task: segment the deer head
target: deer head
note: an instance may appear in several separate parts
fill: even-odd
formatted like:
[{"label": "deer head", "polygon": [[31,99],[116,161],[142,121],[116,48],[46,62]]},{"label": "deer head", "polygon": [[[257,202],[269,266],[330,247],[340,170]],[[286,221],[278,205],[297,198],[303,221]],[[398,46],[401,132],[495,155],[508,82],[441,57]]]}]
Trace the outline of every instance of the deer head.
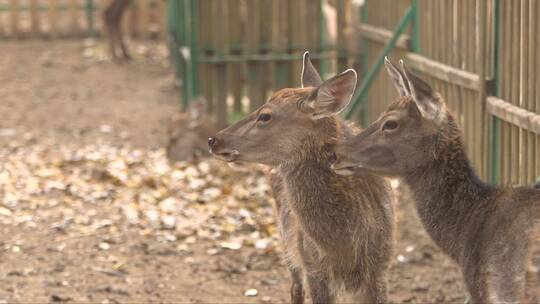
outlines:
[{"label": "deer head", "polygon": [[199,97],[191,102],[184,113],[182,113],[173,118],[169,124],[167,132],[168,134],[168,141],[166,149],[167,157],[172,161],[190,161],[202,154],[207,153],[206,142],[208,137],[218,130],[217,126],[208,114],[207,105],[207,100],[203,97]]},{"label": "deer head", "polygon": [[445,128],[449,116],[446,107],[439,94],[434,91],[428,84],[416,76],[400,60],[401,70],[386,58],[385,65],[388,73],[400,96],[380,116],[380,117],[361,133],[346,140],[338,145],[332,168],[339,173],[348,174],[355,167],[361,167],[380,174],[392,176],[402,175],[428,161],[437,157],[437,149],[440,138],[441,130]]},{"label": "deer head", "polygon": [[237,123],[219,132],[216,136],[209,138],[210,151],[217,157],[227,162],[240,161],[259,163],[273,166],[277,166],[285,162],[291,162],[302,159],[302,155],[313,146],[322,145],[331,140],[336,141],[336,119],[335,115],[347,106],[355,89],[357,76],[354,70],[348,70],[323,82],[309,59],[309,55],[306,51],[303,60],[303,69],[301,77],[301,88],[287,88],[274,93],[264,105]]}]

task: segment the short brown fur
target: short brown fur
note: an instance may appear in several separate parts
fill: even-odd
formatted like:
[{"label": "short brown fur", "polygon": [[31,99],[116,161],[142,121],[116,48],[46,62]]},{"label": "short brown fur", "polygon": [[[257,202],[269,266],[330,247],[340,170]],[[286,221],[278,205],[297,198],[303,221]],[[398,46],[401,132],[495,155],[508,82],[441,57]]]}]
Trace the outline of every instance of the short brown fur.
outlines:
[{"label": "short brown fur", "polygon": [[540,227],[540,191],[531,187],[509,187],[499,188],[482,182],[475,174],[466,155],[461,132],[453,115],[447,110],[441,97],[424,82],[412,74],[404,67],[402,71],[387,61],[387,68],[402,95],[371,125],[362,133],[342,143],[336,150],[338,160],[332,165],[337,172],[355,167],[361,167],[384,175],[399,176],[410,187],[419,216],[427,231],[438,246],[461,266],[467,288],[474,303],[516,302],[532,302],[540,300],[537,296],[538,289],[537,275],[526,274],[532,247],[540,245],[534,238]]},{"label": "short brown fur", "polygon": [[[219,132],[211,142],[212,152],[217,156],[228,161],[247,161],[265,164],[274,168],[271,177],[271,185],[275,196],[280,229],[285,249],[285,257],[290,267],[292,280],[291,299],[292,303],[304,303],[303,278],[307,280],[313,303],[332,303],[341,288],[354,295],[354,302],[386,303],[386,281],[385,276],[391,255],[393,227],[393,216],[389,186],[383,178],[368,173],[356,172],[348,176],[341,176],[331,172],[329,161],[338,138],[353,136],[354,130],[332,113],[324,117],[313,119],[315,110],[307,106],[324,84],[319,87],[308,87],[296,89],[285,89],[275,93],[265,105],[238,123]],[[272,118],[267,122],[261,122],[261,115],[271,114]],[[338,81],[337,91],[348,85]]]}]

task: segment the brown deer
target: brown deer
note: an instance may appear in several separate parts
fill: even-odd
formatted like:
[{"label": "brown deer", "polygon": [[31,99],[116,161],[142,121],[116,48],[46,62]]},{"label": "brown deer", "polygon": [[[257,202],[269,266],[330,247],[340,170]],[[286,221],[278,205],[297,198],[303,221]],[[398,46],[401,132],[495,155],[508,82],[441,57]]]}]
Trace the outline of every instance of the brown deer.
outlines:
[{"label": "brown deer", "polygon": [[381,175],[399,177],[409,186],[420,218],[425,228],[436,244],[461,266],[468,291],[474,303],[537,301],[535,275],[530,276],[527,272],[533,245],[539,245],[540,207],[540,191],[531,187],[499,188],[483,182],[476,176],[466,155],[461,132],[453,115],[448,111],[442,98],[425,82],[410,72],[401,61],[401,70],[387,60],[386,68],[400,95],[377,120],[361,133],[343,141],[337,148],[332,167],[335,171],[347,174],[359,167]]},{"label": "brown deer", "polygon": [[171,162],[182,161],[190,161],[197,160],[200,156],[209,155],[207,142],[208,138],[216,133],[219,129],[214,121],[208,113],[207,106],[207,100],[203,97],[199,97],[190,103],[185,112],[181,113],[172,119],[167,129],[168,141],[166,149],[167,157]]},{"label": "brown deer", "polygon": [[122,54],[122,58],[125,60],[130,60],[131,58],[124,41],[123,33],[121,25],[122,18],[124,14],[127,10],[131,4],[132,0],[113,0],[109,5],[104,11],[103,20],[104,20],[105,30],[108,40],[109,44],[110,52],[114,60],[118,61],[120,58],[117,53],[117,48],[119,47]]},{"label": "brown deer", "polygon": [[330,168],[329,158],[339,138],[352,136],[354,129],[335,115],[348,104],[354,91],[357,77],[353,70],[348,70],[323,82],[305,52],[301,88],[287,88],[274,93],[264,105],[237,123],[221,131],[209,140],[211,151],[216,157],[228,162],[240,161],[264,164],[273,168],[271,183],[276,201],[281,236],[285,244],[285,258],[290,268],[292,278],[291,299],[292,303],[304,303],[303,279],[307,280],[312,301],[316,303],[333,303],[339,290],[343,289],[354,296],[354,302],[382,303],[386,301],[386,271],[390,261],[393,236],[393,212],[389,185],[384,178],[359,171],[349,176],[336,175]]}]

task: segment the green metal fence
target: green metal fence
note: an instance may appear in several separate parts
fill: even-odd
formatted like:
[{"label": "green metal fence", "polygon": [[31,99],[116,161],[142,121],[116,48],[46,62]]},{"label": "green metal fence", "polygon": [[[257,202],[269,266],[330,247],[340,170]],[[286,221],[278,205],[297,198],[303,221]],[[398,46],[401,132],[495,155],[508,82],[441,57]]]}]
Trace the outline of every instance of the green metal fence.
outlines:
[{"label": "green metal fence", "polygon": [[[362,11],[351,8],[351,1],[257,1],[227,0],[215,2],[202,0],[169,1],[172,56],[178,78],[183,81],[183,104],[200,94],[209,98],[218,110],[218,121],[226,125],[228,109],[247,109],[233,106],[247,99],[252,106],[261,104],[270,91],[281,87],[297,85],[299,63],[303,50],[310,50],[323,74],[332,73],[352,66],[361,71],[361,84],[345,117],[359,120],[364,124],[376,118],[393,99],[394,89],[380,70],[385,56],[393,56],[403,58],[442,94],[464,129],[467,151],[478,173],[483,177],[496,183],[531,184],[540,174],[540,95],[535,91],[535,80],[540,79],[540,61],[537,50],[540,45],[540,24],[534,16],[540,15],[540,4],[533,0],[478,0],[464,1],[454,0],[440,1],[418,0],[366,0]],[[329,43],[325,36],[329,21],[324,12],[328,5],[333,6],[337,12],[338,38],[335,44]],[[247,39],[239,39],[240,43],[232,44],[226,36],[232,25],[223,23],[232,18],[242,21]],[[236,64],[243,68],[235,70],[245,78],[240,86],[226,72]],[[260,10],[264,11],[270,29],[259,26]],[[344,46],[348,43],[362,45],[361,52],[352,52]],[[363,38],[342,36],[348,30],[358,30]],[[358,24],[353,24],[346,12],[351,12],[361,20]],[[300,24],[297,20],[308,20],[312,23]],[[205,40],[204,46],[199,48],[199,40]],[[205,83],[204,89],[199,89],[199,83]],[[230,92],[237,86],[241,92]],[[284,22],[288,22],[286,28],[279,25]],[[307,14],[319,18],[306,18]]]},{"label": "green metal fence", "polygon": [[359,19],[361,10],[353,8],[352,1],[346,0],[298,0],[294,1],[280,0],[225,0],[221,1],[203,0],[168,1],[168,21],[170,34],[171,56],[177,77],[182,86],[182,102],[184,106],[191,100],[199,95],[204,95],[215,109],[218,122],[223,125],[232,117],[238,116],[261,105],[266,99],[271,91],[288,86],[297,86],[300,75],[302,53],[307,49],[322,74],[327,75],[351,66],[361,67],[361,57],[358,52],[349,47],[354,40],[340,31],[332,33],[330,29],[332,23],[336,27],[352,29],[355,20]]}]

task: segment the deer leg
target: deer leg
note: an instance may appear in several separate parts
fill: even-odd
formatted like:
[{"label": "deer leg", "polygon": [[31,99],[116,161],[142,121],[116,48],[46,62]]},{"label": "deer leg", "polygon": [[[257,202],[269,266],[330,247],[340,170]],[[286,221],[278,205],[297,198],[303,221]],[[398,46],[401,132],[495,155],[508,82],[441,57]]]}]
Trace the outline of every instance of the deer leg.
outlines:
[{"label": "deer leg", "polygon": [[111,32],[110,39],[111,47],[111,51],[113,58],[114,61],[119,61],[120,58],[119,57],[117,52],[118,46],[118,34],[117,30],[112,27]]},{"label": "deer leg", "polygon": [[303,304],[304,302],[304,297],[305,295],[303,287],[303,280],[301,272],[299,269],[291,267],[290,269],[291,277],[291,290],[290,288],[291,302],[293,304]]},{"label": "deer leg", "polygon": [[107,20],[105,20],[105,27],[106,37],[108,41],[109,51],[113,59],[115,59],[117,58],[115,50],[115,43],[113,35],[113,30],[110,25],[110,22]]},{"label": "deer leg", "polygon": [[119,28],[118,32],[118,36],[119,42],[123,57],[126,60],[131,60],[132,58],[126,46],[123,33],[121,29]]},{"label": "deer leg", "polygon": [[370,282],[366,282],[365,287],[360,289],[355,293],[353,295],[353,299],[355,303],[366,303],[381,304],[387,302],[387,295],[386,280],[384,276],[378,275],[380,276],[372,276],[374,279]]},{"label": "deer leg", "polygon": [[327,275],[318,273],[311,273],[307,275],[307,279],[309,287],[312,303],[316,304],[320,303],[323,304],[334,303],[334,296],[330,288],[329,283],[329,279]]}]

